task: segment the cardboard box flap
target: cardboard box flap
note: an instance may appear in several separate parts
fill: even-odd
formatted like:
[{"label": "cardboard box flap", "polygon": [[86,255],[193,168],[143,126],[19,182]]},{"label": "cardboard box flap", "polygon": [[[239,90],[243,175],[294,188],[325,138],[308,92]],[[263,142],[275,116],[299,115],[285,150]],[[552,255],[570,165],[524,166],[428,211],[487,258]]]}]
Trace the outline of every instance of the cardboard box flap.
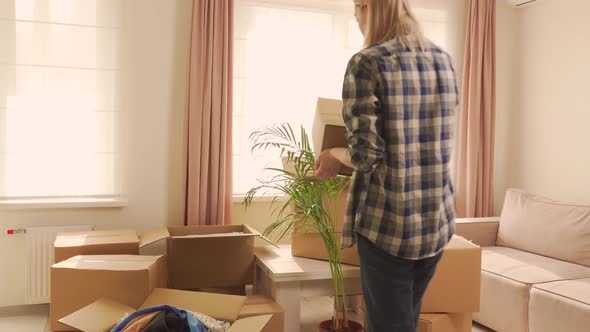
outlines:
[{"label": "cardboard box flap", "polygon": [[240,237],[254,237],[258,235],[248,233],[238,232],[229,232],[227,233],[223,233],[201,234],[191,234],[187,235],[171,236],[171,238],[176,239],[181,239],[202,238],[219,238]]},{"label": "cardboard box flap", "polygon": [[323,98],[319,97],[317,101],[316,108],[316,113],[320,118],[324,124],[338,126],[345,126],[345,124],[342,115],[343,104],[342,100],[337,99],[333,99]]},{"label": "cardboard box flap", "polygon": [[314,154],[317,158],[321,152],[324,145],[324,138],[326,126],[343,127],[344,129],[345,125],[342,115],[342,108],[343,104],[341,100],[318,98],[313,123],[311,136],[312,136]]},{"label": "cardboard box flap", "polygon": [[279,246],[269,239],[261,234],[256,230],[253,228],[249,226],[244,224],[244,228],[248,230],[250,233],[258,235],[261,239],[277,248],[279,248]]},{"label": "cardboard box flap", "polygon": [[242,319],[235,322],[231,326],[226,332],[261,332],[268,323],[272,317],[272,315],[264,315],[262,316],[251,317]]},{"label": "cardboard box flap", "polygon": [[236,321],[247,297],[220,294],[206,293],[168,289],[156,288],[145,301],[140,309],[165,304],[190,311],[202,313],[220,320],[232,322]]},{"label": "cardboard box flap", "polygon": [[97,270],[127,271],[140,270],[147,270],[157,261],[164,256],[148,256],[126,255],[79,255],[53,265],[53,268],[78,269]]},{"label": "cardboard box flap", "polygon": [[77,246],[102,244],[121,243],[136,243],[139,241],[135,231],[128,229],[124,229],[120,230],[91,231],[83,232],[76,232],[58,233],[54,245],[56,248]]},{"label": "cardboard box flap", "polygon": [[170,234],[167,227],[163,227],[161,228],[147,232],[143,234],[139,237],[140,245],[139,243],[140,248],[153,243],[170,237]]},{"label": "cardboard box flap", "polygon": [[[342,116],[342,101],[333,99],[318,98],[315,116],[313,121],[312,136],[314,155],[317,157],[323,151],[327,149],[340,147],[347,148],[348,146],[346,137],[347,131]],[[348,176],[353,175],[353,170],[348,167],[343,167],[338,174]]]},{"label": "cardboard box flap", "polygon": [[264,240],[264,241],[273,246],[277,248],[281,248],[278,245],[271,240],[266,237],[262,235],[259,235],[260,239]]},{"label": "cardboard box flap", "polygon": [[460,250],[471,249],[480,250],[480,247],[473,243],[458,235],[453,235],[453,239],[449,243],[445,249],[446,250]]},{"label": "cardboard box flap", "polygon": [[218,237],[235,236],[257,236],[258,232],[253,233],[243,225],[205,225],[201,226],[189,226],[169,227],[168,230],[172,238],[185,237],[213,237],[220,236]]},{"label": "cardboard box flap", "polygon": [[106,298],[102,298],[91,304],[63,318],[58,320],[61,323],[84,332],[108,332],[121,320],[126,313],[132,313],[137,310]]}]

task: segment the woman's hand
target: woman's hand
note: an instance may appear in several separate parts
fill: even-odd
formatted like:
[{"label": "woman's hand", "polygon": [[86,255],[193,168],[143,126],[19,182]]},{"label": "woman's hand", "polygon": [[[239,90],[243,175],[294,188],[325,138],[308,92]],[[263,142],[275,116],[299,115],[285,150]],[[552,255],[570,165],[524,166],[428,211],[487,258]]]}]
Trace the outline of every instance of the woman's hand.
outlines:
[{"label": "woman's hand", "polygon": [[315,175],[321,179],[325,179],[335,177],[337,176],[343,166],[340,160],[339,160],[331,153],[330,149],[328,149],[323,151],[317,159],[315,165],[316,171]]}]

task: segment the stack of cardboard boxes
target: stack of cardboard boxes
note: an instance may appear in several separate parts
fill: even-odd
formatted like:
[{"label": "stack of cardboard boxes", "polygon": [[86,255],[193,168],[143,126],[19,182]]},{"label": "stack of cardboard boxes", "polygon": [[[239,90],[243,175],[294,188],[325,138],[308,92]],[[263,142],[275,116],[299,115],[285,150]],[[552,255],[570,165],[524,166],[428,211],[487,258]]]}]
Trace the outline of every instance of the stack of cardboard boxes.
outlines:
[{"label": "stack of cardboard boxes", "polygon": [[[227,225],[229,226],[169,227],[153,231],[138,237],[134,231],[120,230],[65,233],[58,235],[54,247],[55,264],[51,268],[51,290],[50,323],[51,331],[109,331],[127,313],[154,305],[166,304],[201,313],[233,323],[231,331],[268,332],[283,331],[284,310],[271,299],[266,297],[252,297],[196,292],[195,289],[222,289],[251,284],[253,280],[254,248],[254,238],[260,234],[246,225]],[[166,255],[139,256],[139,249],[161,240],[166,240]]]},{"label": "stack of cardboard boxes", "polygon": [[[480,294],[481,260],[481,248],[459,236],[455,236],[445,250],[436,272],[426,292],[423,302],[418,328],[418,332],[470,332],[472,328],[472,312],[479,312]],[[336,147],[346,147],[345,130],[341,115],[342,105],[341,101],[319,98],[313,132],[313,139],[316,155],[325,149]],[[296,224],[292,238],[292,252],[293,256],[327,260],[328,256],[323,242],[319,234]],[[360,265],[357,247],[341,250],[341,260],[343,264]],[[339,216],[344,216],[345,212],[348,192],[344,192],[340,197],[338,202]],[[339,222],[338,229],[342,229],[343,218]],[[342,175],[347,175],[351,172],[346,169]]]}]

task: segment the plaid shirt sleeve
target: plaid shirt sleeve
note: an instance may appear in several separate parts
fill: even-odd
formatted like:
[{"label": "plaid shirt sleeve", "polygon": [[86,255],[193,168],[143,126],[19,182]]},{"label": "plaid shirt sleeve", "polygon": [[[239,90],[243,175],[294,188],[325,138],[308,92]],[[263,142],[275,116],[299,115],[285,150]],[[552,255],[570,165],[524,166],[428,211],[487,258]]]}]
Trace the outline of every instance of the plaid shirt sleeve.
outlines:
[{"label": "plaid shirt sleeve", "polygon": [[379,76],[374,64],[366,57],[361,54],[356,54],[349,62],[344,79],[343,90],[343,116],[347,130],[348,150],[352,164],[356,167],[358,172],[365,173],[372,173],[384,156],[384,141],[380,134],[380,104],[377,95],[377,90],[380,85],[378,81]]}]

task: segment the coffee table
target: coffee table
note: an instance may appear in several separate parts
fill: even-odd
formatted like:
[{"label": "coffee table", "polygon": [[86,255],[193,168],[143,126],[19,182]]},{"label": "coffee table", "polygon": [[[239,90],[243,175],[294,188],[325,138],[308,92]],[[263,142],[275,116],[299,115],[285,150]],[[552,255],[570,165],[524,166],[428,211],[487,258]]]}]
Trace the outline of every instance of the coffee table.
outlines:
[{"label": "coffee table", "polygon": [[[279,247],[269,246],[255,247],[255,277],[253,293],[270,296],[285,309],[285,332],[300,332],[300,303],[303,298],[321,296],[333,296],[333,283],[329,263],[325,261],[295,257],[291,256],[291,245],[284,245]],[[342,265],[342,270],[349,299],[348,307],[353,308],[358,307],[360,301],[359,296],[362,292],[359,266]]]}]

